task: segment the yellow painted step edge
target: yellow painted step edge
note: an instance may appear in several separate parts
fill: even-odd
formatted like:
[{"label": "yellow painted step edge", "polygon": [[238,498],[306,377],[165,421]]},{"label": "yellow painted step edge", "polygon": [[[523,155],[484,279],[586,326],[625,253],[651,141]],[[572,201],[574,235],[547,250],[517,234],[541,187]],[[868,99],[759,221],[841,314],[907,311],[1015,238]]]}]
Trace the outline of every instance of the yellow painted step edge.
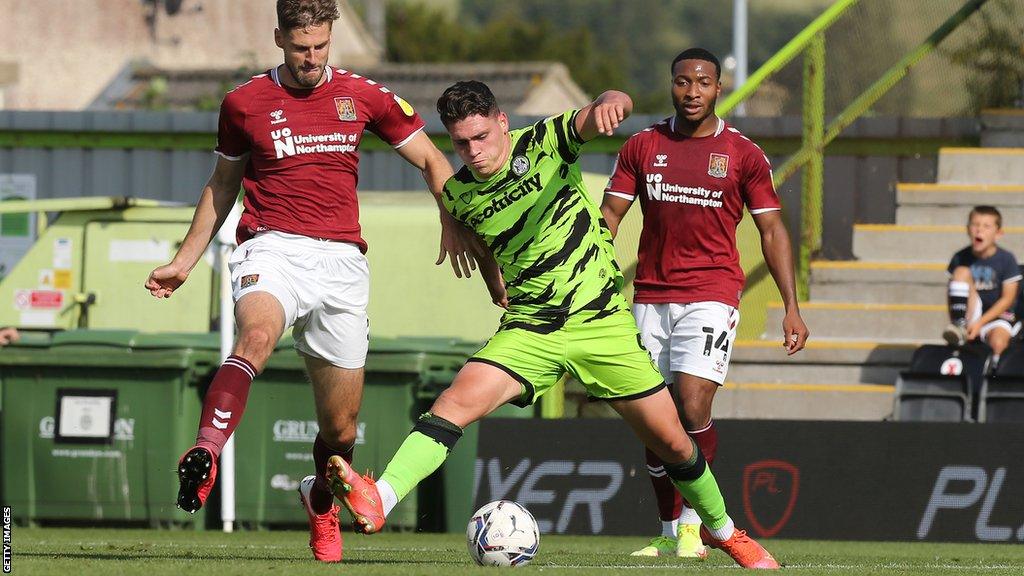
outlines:
[{"label": "yellow painted step edge", "polygon": [[975,147],[952,147],[948,148],[940,148],[940,155],[946,153],[961,154],[984,155],[1024,155],[1024,148],[1010,147],[1005,147],[1001,148],[995,147],[987,148]]},{"label": "yellow painted step edge", "polygon": [[[911,343],[886,343],[867,341],[815,340],[812,338],[806,345],[806,349],[865,349],[888,348],[903,348],[916,349],[921,344]],[[734,343],[734,348],[769,348],[773,349],[782,347],[781,338],[778,340],[736,340]]]},{"label": "yellow painted step edge", "polygon": [[928,183],[897,183],[897,191],[932,192],[999,193],[1020,193],[1024,192],[1024,186],[1011,184],[950,184]]},{"label": "yellow painted step edge", "polygon": [[[813,309],[816,310],[844,310],[867,311],[908,311],[929,312],[946,311],[948,306],[941,304],[897,304],[875,303],[835,302],[802,302],[799,307],[803,310]],[[784,303],[778,302],[768,302],[768,308],[782,308]]]},{"label": "yellow painted step edge", "polygon": [[877,384],[842,384],[778,383],[738,383],[726,381],[724,387],[728,389],[743,390],[770,391],[824,392],[874,393],[893,394],[895,386],[891,385]]},{"label": "yellow painted step edge", "polygon": [[946,270],[947,264],[939,262],[910,262],[906,263],[896,262],[847,261],[813,261],[810,265],[812,269],[845,269],[868,270],[874,269],[883,270]]},{"label": "yellow painted step edge", "polygon": [[[966,225],[906,225],[884,224],[854,224],[854,229],[857,230],[867,231],[925,233],[930,232],[958,232],[963,233],[966,237]],[[1004,227],[1003,232],[1009,234],[1020,234],[1024,233],[1024,227]]]}]

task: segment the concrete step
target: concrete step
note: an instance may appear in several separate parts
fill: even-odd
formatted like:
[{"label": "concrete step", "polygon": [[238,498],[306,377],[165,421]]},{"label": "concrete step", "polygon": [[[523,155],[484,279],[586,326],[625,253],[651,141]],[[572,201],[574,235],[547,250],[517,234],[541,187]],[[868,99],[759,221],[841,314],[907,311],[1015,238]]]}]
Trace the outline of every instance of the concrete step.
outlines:
[{"label": "concrete step", "polygon": [[942,148],[939,153],[938,174],[938,183],[1000,184],[1024,184],[1024,148]]},{"label": "concrete step", "polygon": [[891,417],[893,404],[894,387],[887,385],[863,384],[833,385],[754,383],[737,384],[728,382],[716,395],[712,411],[713,419],[755,419],[880,421]]},{"label": "concrete step", "polygon": [[897,183],[897,204],[901,209],[912,205],[931,206],[963,206],[964,212],[961,221],[966,222],[967,213],[974,205],[994,205],[1001,209],[1012,207],[1024,207],[1024,185],[949,184],[903,183]]},{"label": "concrete step", "polygon": [[767,418],[853,420],[881,420],[891,413],[893,386],[898,372],[906,367],[916,346],[912,344],[896,344],[868,341],[829,341],[812,338],[806,348],[794,356],[787,356],[781,346],[781,342],[765,340],[739,340],[734,345],[729,374],[725,386],[715,395],[714,416],[720,418]]},{"label": "concrete step", "polygon": [[908,365],[914,351],[922,342],[893,342],[886,340],[828,340],[819,338],[814,333],[803,351],[788,357],[781,345],[781,341],[771,339],[749,340],[736,340],[730,361],[733,366],[737,363],[766,365],[795,363],[818,365],[829,364],[884,365]]},{"label": "concrete step", "polygon": [[981,122],[983,130],[995,129],[996,130],[1007,130],[1024,132],[1024,109],[1014,108],[1005,108],[1003,109],[985,109],[981,111]]},{"label": "concrete step", "polygon": [[[886,262],[948,262],[954,253],[968,245],[965,225],[917,225],[913,226],[873,224],[858,224],[854,226],[853,251],[856,257],[862,260]],[[1024,227],[1003,227],[1004,235],[999,242],[1000,246],[1018,255],[1024,256]]]},{"label": "concrete step", "polygon": [[899,370],[908,365],[915,345],[886,345],[875,342],[836,342],[811,340],[805,349],[792,356],[787,356],[780,341],[764,340],[737,341],[734,345],[727,381],[737,383],[842,384],[860,383],[879,384],[894,384]]},{"label": "concrete step", "polygon": [[811,263],[810,294],[812,301],[831,302],[886,302],[912,304],[934,304],[943,302],[947,280],[945,263],[922,263],[918,264],[853,261],[816,261]]},{"label": "concrete step", "polygon": [[987,129],[982,131],[980,138],[980,145],[984,148],[1005,148],[1010,147],[1015,148],[1024,147],[1024,131],[1002,130],[989,130]]},{"label": "concrete step", "polygon": [[945,301],[947,289],[945,284],[874,283],[855,283],[851,284],[839,284],[811,285],[810,294],[814,302],[841,302],[868,303],[887,302],[909,304],[933,304]]},{"label": "concrete step", "polygon": [[[955,205],[943,206],[910,205],[908,206],[898,206],[896,212],[896,225],[966,225],[971,206]],[[1014,224],[1024,224],[1024,207],[1008,206],[1002,206],[995,204],[1002,216],[1003,226]]]},{"label": "concrete step", "polygon": [[803,363],[796,361],[777,364],[753,364],[732,361],[728,374],[728,382],[739,383],[839,384],[861,383],[894,384],[899,371],[904,370],[907,366],[885,366],[842,364],[825,364]]},{"label": "concrete step", "polygon": [[[945,304],[889,304],[846,302],[804,302],[800,307],[802,316],[810,331],[812,338],[826,338],[846,340],[859,339],[911,342],[938,341],[942,330],[948,322],[948,312]],[[768,303],[766,327],[771,327],[773,333],[780,324],[785,313],[781,303]]]},{"label": "concrete step", "polygon": [[946,267],[949,262],[895,262],[853,261],[830,261],[821,260],[811,262],[811,285],[825,284],[872,283],[895,283],[940,285],[946,282]]}]

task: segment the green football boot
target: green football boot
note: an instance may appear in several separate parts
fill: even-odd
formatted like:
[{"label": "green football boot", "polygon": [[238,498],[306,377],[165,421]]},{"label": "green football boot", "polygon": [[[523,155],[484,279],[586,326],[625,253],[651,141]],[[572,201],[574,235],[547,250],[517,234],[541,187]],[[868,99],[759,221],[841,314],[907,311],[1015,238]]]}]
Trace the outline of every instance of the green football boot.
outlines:
[{"label": "green football boot", "polygon": [[677,553],[677,542],[675,538],[664,536],[659,536],[651,540],[648,545],[630,554],[632,556],[648,556],[652,557],[663,556],[671,556]]}]

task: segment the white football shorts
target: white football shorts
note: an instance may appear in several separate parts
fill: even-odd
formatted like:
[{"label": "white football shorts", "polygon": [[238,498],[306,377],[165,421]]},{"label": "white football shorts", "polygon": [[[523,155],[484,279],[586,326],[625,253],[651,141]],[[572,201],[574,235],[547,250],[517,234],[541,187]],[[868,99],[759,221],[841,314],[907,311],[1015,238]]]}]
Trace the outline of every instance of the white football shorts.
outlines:
[{"label": "white football shorts", "polygon": [[[1001,328],[1007,331],[1011,337],[1016,336],[1021,331],[1022,325],[1021,321],[1015,316],[1012,307],[1010,311],[1005,312],[994,320],[987,323],[979,330],[979,338],[984,342],[988,343],[988,336],[994,328]],[[974,322],[981,318],[983,312],[981,299],[975,294],[972,299],[971,306],[970,322]]]},{"label": "white football shorts", "polygon": [[736,337],[739,320],[739,311],[731,306],[718,302],[707,301],[685,304],[666,303],[658,304],[633,304],[633,311],[643,342],[667,383],[674,382],[673,372],[680,372],[706,379],[721,385],[725,382],[732,348]]},{"label": "white football shorts", "polygon": [[286,329],[292,326],[295,348],[301,353],[321,359],[341,368],[356,369],[364,366],[368,347],[368,330],[369,270],[367,260],[356,245],[344,242],[335,242],[279,232],[264,232],[240,245],[233,253],[229,262],[235,301],[252,292],[267,292],[276,298],[284,309]]}]

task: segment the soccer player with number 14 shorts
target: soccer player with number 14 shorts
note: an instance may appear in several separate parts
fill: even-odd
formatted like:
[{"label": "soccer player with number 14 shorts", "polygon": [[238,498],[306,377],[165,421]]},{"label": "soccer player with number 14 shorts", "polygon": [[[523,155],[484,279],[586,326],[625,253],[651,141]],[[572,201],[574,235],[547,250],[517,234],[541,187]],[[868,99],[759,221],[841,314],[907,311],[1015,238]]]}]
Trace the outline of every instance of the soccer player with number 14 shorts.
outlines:
[{"label": "soccer player with number 14 shorts", "polygon": [[526,407],[546,392],[568,371],[584,385],[592,398],[609,402],[647,446],[665,462],[666,474],[693,506],[707,530],[707,537],[745,568],[778,568],[771,555],[732,524],[717,483],[697,445],[685,434],[663,379],[640,342],[638,331],[621,290],[624,279],[614,259],[612,237],[583,184],[577,161],[582,144],[600,134],[612,134],[633,107],[626,93],[607,91],[586,107],[557,115],[525,128],[510,131],[506,115],[499,110],[492,92],[482,82],[470,81],[453,84],[438,100],[438,112],[465,166],[446,182],[442,200],[453,216],[477,235],[482,271],[493,301],[507,309],[496,334],[465,364],[453,382],[418,421],[378,481],[356,474],[342,458],[330,458],[327,473],[336,493],[355,517],[357,531],[379,532],[396,503],[442,464],[466,427],[507,402]]},{"label": "soccer player with number 14 shorts", "polygon": [[[739,302],[744,280],[736,243],[736,231],[746,206],[759,232],[765,261],[784,301],[783,344],[788,355],[801,350],[809,334],[798,310],[789,237],[780,215],[781,204],[774,188],[769,161],[761,149],[714,113],[720,89],[720,67],[716,56],[698,47],[680,53],[672,63],[672,100],[677,114],[628,138],[619,155],[602,204],[601,211],[614,236],[623,216],[637,198],[643,207],[643,227],[640,239],[633,311],[646,348],[650,351],[666,383],[671,384],[686,431],[696,441],[710,466],[717,450],[717,432],[711,417],[712,399],[724,382],[739,320]],[[668,476],[665,461],[648,448],[646,459],[663,526],[663,533],[633,555],[701,557],[706,553],[700,534],[701,518],[693,506],[686,505]]]}]

